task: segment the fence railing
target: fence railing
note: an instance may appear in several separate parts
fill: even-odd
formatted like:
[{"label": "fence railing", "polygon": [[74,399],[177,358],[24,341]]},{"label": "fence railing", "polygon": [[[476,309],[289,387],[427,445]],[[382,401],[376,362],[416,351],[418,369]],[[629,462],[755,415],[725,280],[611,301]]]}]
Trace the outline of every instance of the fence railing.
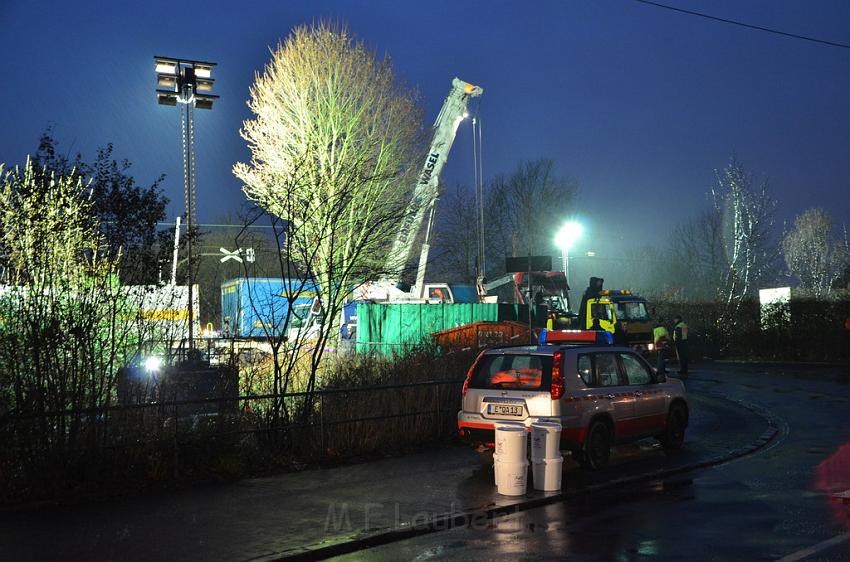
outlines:
[{"label": "fence railing", "polygon": [[[460,403],[461,380],[428,380],[428,381],[271,394],[251,394],[229,397],[199,398],[52,411],[10,414],[0,417],[0,473],[20,475],[18,479],[52,480],[73,473],[67,467],[85,468],[83,472],[107,474],[121,481],[130,469],[137,470],[154,461],[169,468],[157,468],[171,478],[215,466],[218,458],[260,459],[273,455],[309,462],[330,456],[354,454],[448,437],[455,431],[455,416]],[[34,482],[16,483],[12,479],[0,484],[0,498],[10,493],[3,487],[33,487]]]},{"label": "fence railing", "polygon": [[[185,406],[214,404],[245,403],[260,401],[293,399],[294,398],[310,398],[319,399],[320,405],[324,397],[356,393],[378,392],[392,390],[459,385],[464,379],[455,380],[433,380],[398,384],[325,389],[318,389],[314,391],[241,395],[233,397],[219,397],[160,401],[130,404],[114,404],[96,407],[63,410],[59,411],[34,412],[18,414],[14,413],[0,416],[0,432],[6,424],[18,421],[41,418],[96,416],[106,414],[142,410],[169,410]],[[361,419],[339,420],[342,421],[361,421]],[[372,417],[363,419],[376,419]]]}]

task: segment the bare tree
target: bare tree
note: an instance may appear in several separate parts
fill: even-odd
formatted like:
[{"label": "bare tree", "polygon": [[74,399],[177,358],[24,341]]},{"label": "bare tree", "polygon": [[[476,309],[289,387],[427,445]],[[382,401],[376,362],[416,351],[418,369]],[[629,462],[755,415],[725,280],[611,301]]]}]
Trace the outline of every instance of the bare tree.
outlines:
[{"label": "bare tree", "polygon": [[477,225],[477,209],[471,188],[461,185],[457,185],[442,196],[438,202],[437,213],[439,227],[434,237],[437,251],[432,253],[433,268],[429,268],[430,277],[438,278],[440,281],[470,283],[475,281],[476,271],[478,230]]},{"label": "bare tree", "polygon": [[[440,199],[438,206],[438,227],[434,235],[437,252],[432,252],[434,265],[429,271],[429,277],[442,281],[474,284],[478,269],[478,239],[481,234],[478,229],[478,208],[472,187],[458,184],[454,189],[447,191]],[[506,255],[506,244],[510,242],[510,234],[500,221],[504,202],[492,196],[492,184],[486,184],[484,194],[484,240],[486,257],[491,258],[495,256],[502,257]],[[503,272],[504,260],[486,259],[485,265],[491,274]]]},{"label": "bare tree", "polygon": [[[553,235],[573,209],[574,198],[578,188],[576,180],[556,175],[554,161],[547,159],[521,162],[510,176],[500,175],[494,178],[489,189],[490,200],[488,204],[490,221],[498,230],[488,237],[488,249],[501,258],[508,256],[520,256],[537,253],[544,254],[558,251],[553,246]],[[503,260],[489,261],[496,268],[503,268]],[[502,273],[498,269],[492,273]]]},{"label": "bare tree", "polygon": [[846,240],[842,241],[835,236],[831,217],[823,209],[813,208],[805,211],[796,217],[793,229],[784,236],[781,245],[782,253],[790,274],[798,278],[802,288],[811,290],[815,296],[821,297],[829,293],[833,284],[841,275],[848,262],[848,249]]},{"label": "bare tree", "polygon": [[702,211],[695,217],[675,226],[672,232],[669,245],[669,283],[673,292],[690,299],[705,300],[714,300],[717,296],[717,292],[722,283],[727,264],[723,241],[723,216],[713,207]]}]

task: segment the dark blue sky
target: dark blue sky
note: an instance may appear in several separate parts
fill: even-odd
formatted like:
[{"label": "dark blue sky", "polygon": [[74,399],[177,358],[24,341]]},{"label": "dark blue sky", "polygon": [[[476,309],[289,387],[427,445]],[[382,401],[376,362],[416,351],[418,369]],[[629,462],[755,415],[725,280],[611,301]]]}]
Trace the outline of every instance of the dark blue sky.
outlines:
[{"label": "dark blue sky", "polygon": [[[661,241],[675,222],[696,212],[714,180],[713,170],[724,166],[733,150],[751,172],[769,177],[784,220],[811,206],[825,206],[840,223],[850,216],[850,52],[686,16],[624,0],[526,2],[276,1],[86,2],[2,0],[0,8],[2,66],[0,96],[0,162],[17,163],[36,147],[39,134],[52,122],[62,150],[93,156],[95,147],[114,141],[118,156],[131,159],[137,179],[144,184],[165,172],[170,217],[183,211],[177,110],[155,104],[154,54],[216,61],[218,103],[213,112],[197,112],[198,215],[202,223],[216,220],[245,201],[230,166],[250,156],[237,130],[249,114],[245,103],[253,76],[269,59],[269,50],[295,26],[321,17],[343,21],[371,46],[392,56],[398,74],[421,91],[432,123],[454,76],[482,85],[485,177],[512,170],[520,159],[554,158],[561,173],[576,177],[581,185],[576,212],[586,218],[594,234],[586,249],[610,248],[624,241]],[[676,6],[850,44],[850,2],[839,0],[717,0],[710,3],[687,0],[667,0]],[[470,132],[462,128],[443,178],[447,184],[473,181]]]}]

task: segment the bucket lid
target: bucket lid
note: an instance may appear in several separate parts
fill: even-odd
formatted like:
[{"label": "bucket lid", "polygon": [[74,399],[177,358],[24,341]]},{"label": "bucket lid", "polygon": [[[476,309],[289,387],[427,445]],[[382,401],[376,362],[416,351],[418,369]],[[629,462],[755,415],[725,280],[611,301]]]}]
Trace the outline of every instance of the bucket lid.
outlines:
[{"label": "bucket lid", "polygon": [[496,431],[509,432],[526,432],[526,429],[524,427],[513,425],[503,425],[499,426],[496,426]]},{"label": "bucket lid", "polygon": [[541,422],[536,422],[531,425],[532,429],[539,429],[549,431],[561,431],[562,427],[560,423],[556,422],[548,421],[539,421]]}]

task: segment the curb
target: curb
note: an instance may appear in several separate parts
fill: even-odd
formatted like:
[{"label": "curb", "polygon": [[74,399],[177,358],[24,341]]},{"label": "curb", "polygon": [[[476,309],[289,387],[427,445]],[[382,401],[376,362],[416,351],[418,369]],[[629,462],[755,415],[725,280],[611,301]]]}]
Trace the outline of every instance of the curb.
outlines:
[{"label": "curb", "polygon": [[716,457],[672,468],[655,470],[642,474],[625,477],[587,486],[577,490],[570,490],[525,500],[511,505],[489,507],[437,515],[426,521],[414,524],[402,523],[400,527],[349,539],[344,538],[333,544],[318,544],[252,559],[267,562],[282,560],[321,560],[424,535],[470,525],[473,521],[478,523],[511,514],[518,513],[592,493],[694,471],[703,468],[721,465],[752,454],[764,448],[781,434],[787,434],[787,425],[770,412],[759,405],[736,399],[720,393],[704,392],[706,396],[722,399],[736,404],[763,418],[769,426],[754,442]]},{"label": "curb", "polygon": [[814,361],[772,360],[756,360],[756,361],[741,359],[714,359],[716,360],[704,361],[706,363],[713,363],[731,365],[756,366],[764,365],[768,366],[787,365],[791,367],[833,367],[850,368],[850,362],[834,361],[826,361],[822,362]]}]

